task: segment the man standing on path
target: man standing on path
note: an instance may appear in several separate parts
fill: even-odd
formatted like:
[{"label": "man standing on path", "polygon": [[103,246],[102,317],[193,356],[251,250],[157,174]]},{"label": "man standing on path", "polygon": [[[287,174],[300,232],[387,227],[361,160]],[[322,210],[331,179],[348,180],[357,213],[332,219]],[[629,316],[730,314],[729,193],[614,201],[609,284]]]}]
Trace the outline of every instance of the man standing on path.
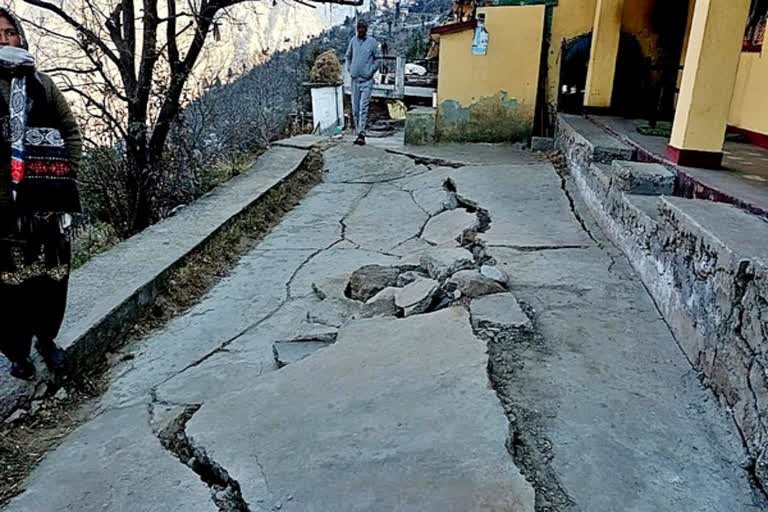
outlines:
[{"label": "man standing on path", "polygon": [[351,39],[346,54],[346,64],[350,73],[352,82],[352,108],[357,138],[354,143],[358,145],[364,145],[370,99],[373,87],[373,77],[377,69],[377,62],[380,58],[378,42],[372,37],[368,36],[368,26],[366,21],[359,19],[357,23],[357,35]]}]

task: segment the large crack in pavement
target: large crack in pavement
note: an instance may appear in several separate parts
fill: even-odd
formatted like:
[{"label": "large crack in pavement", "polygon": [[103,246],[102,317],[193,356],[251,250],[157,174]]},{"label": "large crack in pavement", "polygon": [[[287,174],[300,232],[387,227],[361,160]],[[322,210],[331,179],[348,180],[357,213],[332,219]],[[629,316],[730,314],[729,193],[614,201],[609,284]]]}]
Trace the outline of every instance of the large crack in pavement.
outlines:
[{"label": "large crack in pavement", "polygon": [[[562,485],[552,465],[553,455],[553,443],[546,437],[542,419],[539,414],[520,399],[518,378],[531,352],[545,352],[543,340],[536,332],[536,328],[518,327],[506,327],[493,334],[483,330],[475,329],[475,335],[488,343],[488,375],[509,420],[509,435],[506,446],[516,465],[535,489],[535,512],[576,512],[580,510]],[[530,309],[521,304],[533,321],[535,327],[535,317]]]},{"label": "large crack in pavement", "polygon": [[198,475],[203,482],[210,488],[212,500],[221,512],[251,512],[249,505],[243,498],[239,482],[233,479],[226,470],[210,458],[204,448],[196,445],[186,432],[186,425],[200,408],[200,405],[188,405],[169,425],[159,432],[158,437],[163,447]]},{"label": "large crack in pavement", "polygon": [[[519,386],[520,373],[529,358],[528,353],[546,353],[543,338],[537,333],[535,312],[531,306],[520,301],[521,308],[530,321],[528,325],[479,325],[472,317],[472,312],[470,307],[470,319],[475,336],[486,343],[488,348],[487,372],[489,380],[499,399],[509,423],[509,435],[505,445],[514,463],[533,487],[535,491],[535,512],[581,512],[561,483],[552,465],[553,455],[553,443],[546,437],[542,418],[534,409],[526,404],[520,395]],[[476,212],[482,221],[477,233],[487,232],[493,222],[492,213],[484,208],[476,201],[461,195],[455,183],[449,179],[445,184],[446,189],[455,197],[459,207]],[[477,263],[482,265],[483,259],[493,261],[492,255],[486,252],[491,248],[476,238],[474,254],[480,252],[482,256],[475,255]]]},{"label": "large crack in pavement", "polygon": [[347,231],[348,229],[347,222],[350,216],[353,215],[359,206],[372,192],[375,186],[375,183],[371,183],[367,188],[365,192],[355,199],[348,211],[342,217],[339,221],[341,228],[341,240],[346,241],[352,244],[357,248],[361,246],[354,241],[347,238]]},{"label": "large crack in pavement", "polygon": [[[606,242],[598,239],[588,225],[586,218],[584,217],[577,206],[575,196],[568,186],[573,184],[569,180],[569,171],[566,165],[561,161],[556,159],[551,162],[560,180],[561,189],[569,204],[570,211],[585,233],[608,257],[610,262],[606,272],[613,273],[618,261],[614,251],[624,255],[619,248],[611,241]],[[613,250],[609,249],[608,245],[613,246]]]}]

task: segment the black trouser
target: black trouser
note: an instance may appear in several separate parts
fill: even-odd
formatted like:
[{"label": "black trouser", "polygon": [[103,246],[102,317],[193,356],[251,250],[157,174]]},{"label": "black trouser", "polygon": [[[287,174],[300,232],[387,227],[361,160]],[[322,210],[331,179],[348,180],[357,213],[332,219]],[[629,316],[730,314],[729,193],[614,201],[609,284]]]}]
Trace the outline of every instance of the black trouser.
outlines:
[{"label": "black trouser", "polygon": [[33,338],[37,338],[38,342],[54,342],[64,318],[68,287],[68,279],[56,280],[44,275],[28,279],[18,285],[0,284],[0,351],[12,362],[24,361],[29,357]]}]

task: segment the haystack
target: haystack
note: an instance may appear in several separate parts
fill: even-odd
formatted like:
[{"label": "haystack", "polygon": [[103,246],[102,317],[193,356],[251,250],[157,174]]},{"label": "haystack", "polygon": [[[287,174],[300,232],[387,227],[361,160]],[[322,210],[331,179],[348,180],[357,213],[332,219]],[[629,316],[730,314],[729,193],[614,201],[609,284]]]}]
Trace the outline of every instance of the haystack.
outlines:
[{"label": "haystack", "polygon": [[328,50],[318,56],[310,72],[310,80],[314,83],[319,83],[323,84],[336,85],[342,83],[342,70],[340,62],[334,50]]}]

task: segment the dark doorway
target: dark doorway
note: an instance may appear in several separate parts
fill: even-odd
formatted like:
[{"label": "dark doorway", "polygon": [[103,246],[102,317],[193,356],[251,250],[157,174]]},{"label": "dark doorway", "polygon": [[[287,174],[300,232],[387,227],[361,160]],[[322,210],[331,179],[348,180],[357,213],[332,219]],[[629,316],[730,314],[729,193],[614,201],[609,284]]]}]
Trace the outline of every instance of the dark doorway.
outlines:
[{"label": "dark doorway", "polygon": [[[649,65],[636,38],[630,34],[622,33],[620,40],[611,110],[612,114],[626,116],[635,116],[641,112],[643,104],[647,104],[648,88],[650,72]],[[588,33],[563,42],[562,46],[558,100],[558,110],[568,113],[582,113],[592,38],[592,34]]]}]

